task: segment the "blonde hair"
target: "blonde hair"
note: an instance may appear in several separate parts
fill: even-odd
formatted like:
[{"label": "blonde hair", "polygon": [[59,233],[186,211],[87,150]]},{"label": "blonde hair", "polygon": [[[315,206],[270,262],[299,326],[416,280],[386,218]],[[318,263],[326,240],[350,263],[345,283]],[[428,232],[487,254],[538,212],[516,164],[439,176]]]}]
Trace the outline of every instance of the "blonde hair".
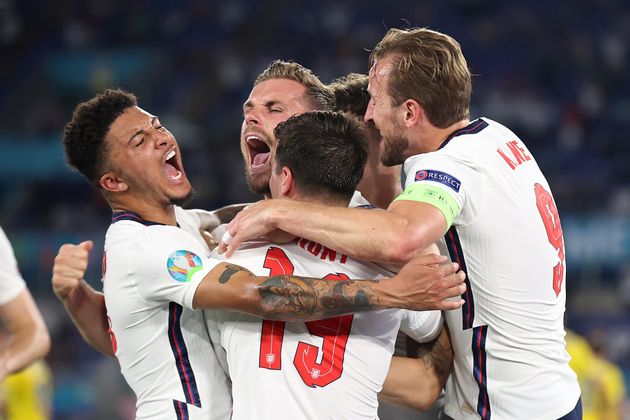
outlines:
[{"label": "blonde hair", "polygon": [[289,62],[281,60],[275,60],[255,79],[254,86],[262,82],[273,79],[285,79],[292,80],[301,84],[306,88],[305,95],[309,101],[314,110],[319,110],[332,111],[334,107],[334,99],[331,92],[312,71],[295,62]]},{"label": "blonde hair", "polygon": [[458,42],[448,35],[424,28],[399,29],[391,28],[370,54],[370,69],[378,61],[386,57],[392,57],[392,67],[387,88],[394,106],[398,106],[408,99],[416,100],[424,109],[430,122],[436,127],[445,128],[460,120],[469,118],[470,95],[472,90],[471,75]]}]

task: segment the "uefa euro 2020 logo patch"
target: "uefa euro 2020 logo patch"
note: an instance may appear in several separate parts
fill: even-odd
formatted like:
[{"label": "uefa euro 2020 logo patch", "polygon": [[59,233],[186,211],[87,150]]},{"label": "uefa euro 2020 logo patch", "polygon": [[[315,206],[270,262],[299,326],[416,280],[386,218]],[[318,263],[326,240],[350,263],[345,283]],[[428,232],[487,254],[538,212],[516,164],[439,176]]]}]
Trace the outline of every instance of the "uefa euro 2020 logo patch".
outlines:
[{"label": "uefa euro 2020 logo patch", "polygon": [[189,282],[194,274],[203,267],[201,258],[194,253],[186,250],[179,250],[170,254],[167,261],[167,269],[171,277],[178,282]]}]

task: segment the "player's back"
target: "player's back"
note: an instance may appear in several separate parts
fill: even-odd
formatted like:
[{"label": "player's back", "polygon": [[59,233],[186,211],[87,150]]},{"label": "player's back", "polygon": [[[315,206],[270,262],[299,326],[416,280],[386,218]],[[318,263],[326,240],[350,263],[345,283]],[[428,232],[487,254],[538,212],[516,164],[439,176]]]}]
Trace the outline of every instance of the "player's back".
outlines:
[{"label": "player's back", "polygon": [[193,276],[195,270],[203,270],[205,252],[193,236],[174,226],[145,224],[140,220],[122,217],[111,225],[106,235],[103,283],[107,312],[111,326],[111,335],[114,351],[126,380],[137,396],[137,419],[229,419],[231,407],[228,381],[213,354],[202,311],[190,310],[195,289],[201,279]]},{"label": "player's back", "polygon": [[[268,321],[245,315],[218,312],[214,314],[222,323],[222,343],[227,352],[230,374],[233,383],[234,419],[377,419],[377,394],[381,389],[388,370],[403,311],[395,310],[382,310],[305,323]],[[292,244],[276,245],[247,244],[249,249],[240,248],[230,260],[249,269],[259,275],[273,275],[294,274],[337,281],[352,278],[376,279],[388,273],[375,265],[359,263],[313,242],[301,239]],[[422,315],[427,319],[416,318],[419,325],[426,320],[426,339],[430,339],[440,330],[439,312],[428,312]]]},{"label": "player's back", "polygon": [[[574,374],[568,366],[569,357],[564,348],[563,318],[565,307],[564,245],[558,213],[547,182],[530,152],[517,136],[502,125],[484,118],[477,120],[452,138],[442,149],[418,158],[426,165],[439,164],[437,168],[426,168],[428,176],[449,173],[436,182],[451,181],[450,190],[457,190],[462,209],[440,245],[441,251],[448,254],[466,270],[468,290],[463,296],[466,302],[462,310],[446,312],[446,316],[455,348],[454,372],[447,385],[447,413],[457,418],[557,418],[572,410],[579,396],[579,388]],[[426,175],[419,170],[415,177]]]}]

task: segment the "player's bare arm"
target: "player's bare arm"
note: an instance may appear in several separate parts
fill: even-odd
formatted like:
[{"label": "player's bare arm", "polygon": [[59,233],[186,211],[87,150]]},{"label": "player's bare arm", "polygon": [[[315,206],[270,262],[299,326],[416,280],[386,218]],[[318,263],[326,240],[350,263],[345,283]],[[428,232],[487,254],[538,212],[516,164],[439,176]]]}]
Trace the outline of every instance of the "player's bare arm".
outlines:
[{"label": "player's bare arm", "polygon": [[275,319],[287,321],[306,321],[383,308],[401,308],[417,310],[438,309],[450,310],[461,307],[462,299],[448,300],[455,296],[459,297],[465,289],[463,282],[465,276],[453,262],[444,264],[444,258],[437,255],[426,255],[410,261],[395,277],[378,280],[362,280],[330,281],[291,275],[266,277],[256,276],[244,268],[227,263],[221,263],[208,273],[197,289],[193,302],[194,307],[232,310],[248,313],[268,319]]},{"label": "player's bare arm", "polygon": [[386,402],[405,406],[424,411],[430,408],[437,399],[446,383],[451,370],[453,359],[453,350],[447,326],[445,323],[439,335],[434,341],[426,343],[417,343],[416,357],[404,357],[394,356],[380,395],[379,400]]},{"label": "player's bare arm", "polygon": [[8,338],[0,349],[0,381],[4,379],[6,375],[16,372],[24,368],[37,359],[45,356],[50,348],[50,338],[44,321],[28,289],[24,288],[16,297],[0,306],[0,319],[4,327],[4,333]]},{"label": "player's bare arm", "polygon": [[[198,288],[194,302],[195,307],[211,307],[242,311],[270,319],[297,320],[319,319],[346,313],[389,307],[453,309],[462,306],[460,301],[447,301],[449,297],[462,295],[464,274],[455,272],[455,265],[447,264],[441,267],[436,266],[442,260],[434,254],[409,264],[397,280],[332,282],[295,276],[257,277],[244,268],[229,264],[222,264],[212,270]],[[67,244],[61,247],[53,269],[53,289],[83,337],[91,346],[106,355],[114,356],[110,342],[103,294],[91,288],[83,279],[92,245],[90,241],[77,245]],[[406,285],[405,277],[413,277],[413,281]],[[425,281],[423,286],[419,287],[419,278]]]},{"label": "player's bare arm", "polygon": [[100,292],[93,290],[83,279],[88,263],[88,257],[93,245],[92,241],[85,241],[78,245],[64,244],[60,249],[54,261],[52,283],[53,290],[55,294],[63,304],[71,319],[87,343],[102,353],[111,357],[114,356],[108,332],[108,326],[105,307],[104,295]]},{"label": "player's bare arm", "polygon": [[447,228],[445,218],[437,208],[429,204],[405,200],[394,201],[387,211],[369,211],[313,204],[290,200],[264,200],[248,207],[239,213],[228,227],[230,239],[228,244],[222,242],[219,246],[220,252],[227,251],[228,256],[245,240],[262,236],[275,229],[280,229],[289,233],[315,241],[330,248],[359,259],[388,263],[397,263],[406,262],[418,255],[432,243],[444,234]]}]

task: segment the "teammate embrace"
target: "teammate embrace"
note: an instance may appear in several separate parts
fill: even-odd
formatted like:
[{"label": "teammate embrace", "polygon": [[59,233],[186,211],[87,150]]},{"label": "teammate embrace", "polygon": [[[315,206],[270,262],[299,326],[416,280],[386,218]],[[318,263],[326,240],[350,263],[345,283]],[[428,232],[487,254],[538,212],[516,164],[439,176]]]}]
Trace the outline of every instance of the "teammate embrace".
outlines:
[{"label": "teammate embrace", "polygon": [[[564,346],[563,316],[565,301],[564,246],[558,213],[547,183],[530,152],[514,133],[487,117],[469,121],[470,74],[458,43],[447,35],[425,29],[391,30],[371,53],[366,123],[380,130],[380,161],[386,166],[404,164],[404,190],[384,211],[347,208],[364,168],[385,175],[368,179],[390,179],[393,173],[374,163],[366,165],[366,139],[357,122],[334,112],[307,112],[332,106],[332,92],[309,71],[294,63],[275,62],[258,78],[245,104],[241,143],[249,187],[272,198],[246,207],[226,228],[232,240],[218,247],[236,260],[226,263],[208,255],[198,234],[200,212],[185,212],[176,206],[191,193],[175,139],[154,116],[138,107],[132,94],[111,90],[79,106],[63,137],[69,161],[100,189],[115,213],[105,244],[104,297],[82,281],[89,244],[62,247],[57,258],[52,285],[87,341],[110,355],[107,316],[123,373],[138,397],[138,418],[226,418],[231,414],[226,375],[219,366],[225,359],[218,343],[227,351],[227,371],[233,379],[234,418],[277,418],[286,409],[287,418],[376,418],[376,395],[384,382],[384,399],[425,408],[439,395],[450,369],[450,340],[456,361],[446,387],[446,413],[453,418],[518,418],[581,419],[580,392]],[[394,361],[385,380],[398,326],[420,341],[434,339],[442,330],[438,312],[387,311],[383,308],[442,309],[451,334],[442,333],[432,351],[406,372]],[[299,238],[287,246],[246,242],[281,230]],[[405,266],[395,275],[351,258]],[[435,244],[457,264],[440,264],[440,258],[426,252]],[[221,312],[201,314],[200,307],[249,313],[268,320]],[[361,186],[374,201],[378,187],[368,181]],[[272,321],[322,320],[295,325]],[[395,196],[377,198],[385,207]]]}]

